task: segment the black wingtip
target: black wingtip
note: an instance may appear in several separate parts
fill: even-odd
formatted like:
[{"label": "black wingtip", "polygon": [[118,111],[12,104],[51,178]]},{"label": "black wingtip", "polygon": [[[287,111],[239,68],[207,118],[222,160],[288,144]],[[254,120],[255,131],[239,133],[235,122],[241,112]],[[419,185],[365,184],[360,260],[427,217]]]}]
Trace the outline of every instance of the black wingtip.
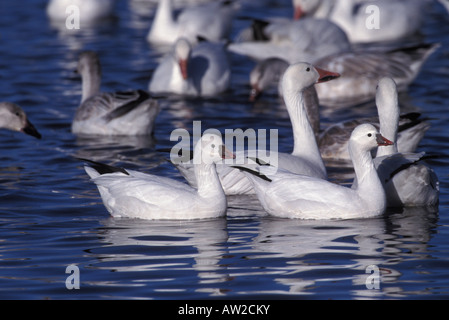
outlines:
[{"label": "black wingtip", "polygon": [[268,182],[272,182],[272,180],[266,176],[262,174],[261,173],[250,169],[245,167],[237,166],[230,166],[237,169],[241,171],[247,172],[259,178]]},{"label": "black wingtip", "polygon": [[221,5],[224,6],[229,6],[234,4],[235,0],[225,0],[223,1],[222,1]]},{"label": "black wingtip", "polygon": [[268,41],[269,39],[266,35],[264,31],[266,27],[270,24],[269,22],[257,19],[254,19],[252,24],[251,27],[252,32],[254,40],[257,41]]},{"label": "black wingtip", "polygon": [[252,160],[258,164],[258,165],[263,166],[271,166],[271,164],[270,163],[260,159],[256,157],[247,157],[247,158]]},{"label": "black wingtip", "polygon": [[392,172],[391,173],[389,177],[385,179],[385,183],[393,179],[395,175],[402,171],[407,169],[412,166],[417,164],[423,161],[429,160],[438,159],[442,157],[443,156],[439,154],[435,154],[423,153],[423,154],[419,159],[415,161],[411,161],[402,165]]},{"label": "black wingtip", "polygon": [[441,45],[441,43],[419,43],[421,44],[406,46],[393,49],[388,52],[405,52],[411,54],[415,53],[428,54],[428,52],[426,52],[422,53],[422,51],[428,51],[432,52],[439,48]]},{"label": "black wingtip", "polygon": [[151,95],[146,91],[139,89],[134,91],[120,91],[116,92],[116,96],[121,96],[121,98],[129,98],[137,96],[134,100],[129,101],[129,102],[122,105],[110,112],[103,116],[103,118],[107,123],[115,119],[123,116],[129,113],[140,106],[143,102],[151,98]]},{"label": "black wingtip", "polygon": [[198,42],[200,43],[203,42],[210,42],[208,41],[210,40],[205,37],[201,35],[197,35],[196,37]]},{"label": "black wingtip", "polygon": [[88,163],[90,167],[91,167],[97,171],[100,175],[111,173],[120,172],[129,175],[129,173],[123,168],[111,166],[106,164],[97,162],[92,160],[77,157],[77,159]]},{"label": "black wingtip", "polygon": [[398,127],[398,132],[401,132],[411,128],[419,125],[427,121],[432,120],[434,120],[428,117],[422,117],[422,114],[418,112],[409,112],[411,113],[401,114],[399,119],[403,120],[403,124],[401,121]]}]

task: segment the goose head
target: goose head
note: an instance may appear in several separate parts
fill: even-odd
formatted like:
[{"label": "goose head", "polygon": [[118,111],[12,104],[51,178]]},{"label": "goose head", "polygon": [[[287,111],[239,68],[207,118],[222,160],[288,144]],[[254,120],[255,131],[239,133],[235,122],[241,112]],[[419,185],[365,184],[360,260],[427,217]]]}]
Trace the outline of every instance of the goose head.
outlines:
[{"label": "goose head", "polygon": [[13,103],[7,102],[0,102],[0,128],[3,128],[24,133],[32,136],[39,139],[42,138],[40,134],[33,125],[28,119],[26,114],[23,109],[19,106]]},{"label": "goose head", "polygon": [[197,143],[194,150],[194,162],[197,163],[210,164],[219,162],[223,159],[235,159],[235,155],[230,151],[226,148],[222,140],[221,136],[215,134],[205,133]]},{"label": "goose head", "polygon": [[379,146],[386,146],[393,145],[393,142],[389,140],[382,136],[374,126],[370,124],[363,124],[356,127],[353,131],[350,138],[349,142],[351,150],[355,145],[360,150],[364,152],[368,152],[375,148]]},{"label": "goose head", "polygon": [[293,64],[288,67],[285,72],[282,81],[282,87],[284,91],[284,96],[286,96],[285,93],[290,93],[297,94],[317,83],[320,83],[332,80],[338,78],[340,74],[321,69],[312,65],[312,64],[304,62],[298,62],[300,63]]},{"label": "goose head", "polygon": [[180,69],[182,77],[185,81],[188,77],[188,63],[190,56],[192,48],[192,47],[189,41],[185,38],[179,38],[176,42],[174,46],[174,57]]},{"label": "goose head", "polygon": [[272,86],[278,86],[283,74],[289,65],[285,60],[278,58],[268,58],[255,66],[250,73],[250,81],[251,91],[249,100],[252,102],[256,100],[257,98],[263,91]]}]

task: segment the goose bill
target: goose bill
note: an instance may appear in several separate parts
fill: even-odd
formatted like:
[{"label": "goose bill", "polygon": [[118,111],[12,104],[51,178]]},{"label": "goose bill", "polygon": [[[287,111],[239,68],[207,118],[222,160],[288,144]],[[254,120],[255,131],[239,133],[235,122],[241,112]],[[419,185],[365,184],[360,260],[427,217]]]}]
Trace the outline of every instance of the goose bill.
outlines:
[{"label": "goose bill", "polygon": [[24,133],[32,136],[38,139],[41,139],[41,135],[30,121],[27,120],[26,123],[25,127],[22,130]]},{"label": "goose bill", "polygon": [[221,150],[221,155],[223,159],[234,159],[236,158],[235,154],[228,149],[223,145],[220,146]]},{"label": "goose bill", "polygon": [[377,139],[378,146],[387,146],[395,144],[391,141],[387,139],[380,134],[377,134],[376,137],[376,141]]},{"label": "goose bill", "polygon": [[305,13],[300,6],[297,6],[294,10],[294,20],[298,20],[304,16],[305,14]]},{"label": "goose bill", "polygon": [[187,70],[188,64],[187,60],[183,60],[185,59],[179,61],[179,66],[181,71],[182,77],[185,81],[188,77],[188,72]]},{"label": "goose bill", "polygon": [[326,82],[337,78],[340,77],[340,74],[322,69],[317,67],[315,67],[315,68],[319,74],[319,78],[317,82],[318,83]]}]

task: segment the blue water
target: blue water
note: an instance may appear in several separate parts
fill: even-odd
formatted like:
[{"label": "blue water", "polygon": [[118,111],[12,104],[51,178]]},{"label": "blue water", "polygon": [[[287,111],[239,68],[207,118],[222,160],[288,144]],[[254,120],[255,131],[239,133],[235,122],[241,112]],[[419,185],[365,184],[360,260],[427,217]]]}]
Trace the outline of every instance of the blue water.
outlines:
[{"label": "blue water", "polygon": [[[34,1],[2,1],[0,5],[0,99],[17,103],[26,110],[31,120],[43,136],[42,140],[9,131],[0,131],[0,299],[201,299],[205,298],[246,299],[449,299],[449,151],[448,101],[449,95],[449,16],[438,4],[432,4],[424,14],[427,18],[422,30],[424,42],[441,42],[441,47],[428,61],[410,88],[407,99],[411,110],[417,110],[432,118],[432,126],[419,146],[419,150],[441,154],[440,158],[430,161],[440,180],[441,193],[439,210],[410,209],[389,210],[385,216],[374,219],[318,222],[286,220],[267,217],[255,197],[229,197],[228,217],[214,220],[185,222],[174,221],[166,222],[111,218],[102,204],[96,186],[89,181],[77,156],[180,179],[180,174],[165,160],[168,156],[155,150],[174,146],[169,138],[172,130],[178,128],[192,129],[192,120],[202,120],[203,129],[274,128],[279,130],[279,150],[291,152],[292,139],[291,128],[285,108],[275,95],[266,95],[256,104],[248,103],[248,73],[254,63],[245,58],[233,55],[233,80],[230,92],[211,100],[161,99],[162,112],[157,120],[154,138],[124,138],[80,139],[71,134],[70,125],[81,95],[80,79],[73,73],[79,51],[87,49],[97,50],[103,62],[103,90],[146,89],[160,54],[145,41],[154,7],[151,3],[138,7],[138,1],[118,1],[116,20],[93,29],[85,28],[74,34],[51,26],[45,14],[46,0]],[[249,23],[245,17],[290,16],[290,0],[277,1],[246,1],[234,24],[233,36]],[[376,112],[373,105],[334,112],[323,109],[323,124]],[[67,289],[65,280],[77,274],[65,273],[69,265],[75,265],[79,272],[79,289]],[[334,168],[329,171],[333,179],[347,181],[348,169]],[[379,273],[378,286],[369,290],[370,276],[376,276],[366,268],[373,265]]]}]

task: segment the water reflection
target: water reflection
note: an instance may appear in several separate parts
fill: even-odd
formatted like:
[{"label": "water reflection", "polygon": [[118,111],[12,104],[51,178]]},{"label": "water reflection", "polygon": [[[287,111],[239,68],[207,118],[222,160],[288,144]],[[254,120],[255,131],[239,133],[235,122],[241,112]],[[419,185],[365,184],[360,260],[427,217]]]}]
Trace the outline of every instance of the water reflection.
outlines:
[{"label": "water reflection", "polygon": [[[146,221],[130,219],[111,219],[103,221],[104,227],[99,230],[103,246],[89,249],[88,253],[95,256],[96,262],[92,263],[91,267],[97,269],[104,269],[122,273],[139,272],[134,274],[131,282],[146,284],[154,290],[160,292],[178,291],[182,292],[197,286],[202,290],[210,295],[220,294],[220,289],[209,285],[227,281],[229,276],[218,271],[223,267],[219,264],[227,249],[225,245],[228,238],[226,226],[226,219],[218,219],[198,221]],[[188,280],[175,280],[179,273],[183,274]],[[112,278],[118,281],[122,278],[117,275]]]},{"label": "water reflection", "polygon": [[[290,287],[289,292],[297,294],[305,292],[314,287],[326,284],[330,282],[351,281],[352,292],[355,297],[367,297],[388,295],[402,291],[394,289],[400,284],[401,273],[393,267],[406,261],[428,259],[430,254],[428,242],[431,238],[431,231],[435,226],[438,213],[424,208],[405,208],[398,212],[391,212],[385,217],[371,219],[324,221],[308,221],[267,218],[261,220],[259,235],[254,239],[253,246],[254,251],[258,252],[269,253],[271,258],[287,257],[284,275],[274,280]],[[381,275],[381,290],[368,290],[365,285],[368,275],[365,271],[369,265],[379,266]],[[392,282],[396,287],[389,287]]]},{"label": "water reflection", "polygon": [[[433,231],[438,221],[438,211],[434,208],[402,208],[394,210],[390,209],[390,214],[385,218],[386,228],[384,233],[376,237],[381,245],[377,250],[381,256],[378,263],[381,273],[380,285],[382,290],[366,290],[365,283],[367,275],[360,275],[354,279],[353,284],[364,287],[362,290],[358,289],[354,290],[354,295],[359,298],[376,297],[383,295],[390,297],[403,297],[411,293],[407,287],[414,282],[419,282],[419,280],[409,281],[401,279],[403,275],[397,268],[400,264],[432,259],[432,251],[429,242],[431,240]],[[428,287],[421,290],[414,290],[413,294],[428,294]],[[418,269],[415,273],[419,273]]]},{"label": "water reflection", "polygon": [[[407,280],[401,280],[402,274],[396,267],[400,264],[431,258],[432,254],[428,244],[438,219],[438,213],[422,208],[409,208],[398,211],[392,211],[385,217],[355,220],[315,221],[292,220],[267,217],[250,197],[231,198],[230,214],[229,218],[198,221],[146,221],[130,219],[106,219],[98,232],[103,245],[86,251],[95,258],[90,268],[112,270],[124,275],[117,274],[113,277],[117,283],[125,279],[158,292],[175,292],[182,297],[190,290],[209,296],[244,295],[253,296],[280,293],[292,295],[316,294],[317,288],[326,287],[332,293],[332,286],[343,286],[353,298],[363,299],[385,297],[399,297],[408,293]],[[368,276],[367,269],[372,264],[380,269],[380,289],[368,289],[366,285]],[[265,283],[261,292],[238,285],[243,280]],[[245,199],[253,207],[252,215],[247,213],[246,218],[237,215]],[[422,295],[426,292],[414,292]]]}]

